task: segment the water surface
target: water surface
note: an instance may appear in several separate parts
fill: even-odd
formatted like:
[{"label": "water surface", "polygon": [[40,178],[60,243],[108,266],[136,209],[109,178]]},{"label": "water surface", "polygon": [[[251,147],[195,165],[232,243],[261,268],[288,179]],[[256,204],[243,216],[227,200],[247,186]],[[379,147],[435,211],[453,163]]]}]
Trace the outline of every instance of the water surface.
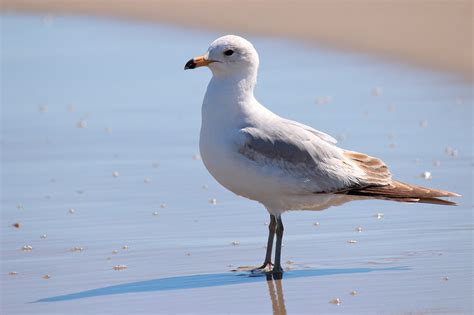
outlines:
[{"label": "water surface", "polygon": [[[366,56],[358,55],[294,41],[248,36],[260,53],[261,67],[256,95],[261,102],[280,115],[309,124],[338,138],[342,147],[381,157],[390,167],[395,177],[403,181],[450,190],[462,194],[457,207],[365,201],[353,202],[321,212],[293,212],[284,215],[285,231],[283,259],[293,269],[281,283],[256,280],[229,271],[237,266],[261,264],[265,250],[268,215],[261,205],[238,197],[223,189],[211,178],[197,157],[201,102],[210,74],[206,69],[182,71],[186,60],[205,51],[209,43],[222,33],[86,18],[2,15],[2,204],[1,252],[2,280],[2,313],[82,314],[195,313],[397,313],[413,312],[470,313],[472,309],[472,86],[454,75],[429,71]],[[84,292],[112,292],[118,288],[120,294],[84,294]],[[432,180],[421,179],[421,172],[432,172]],[[56,300],[82,292],[81,298]],[[21,251],[23,245],[32,245],[33,251]],[[113,270],[116,265],[127,265],[127,270]],[[342,305],[328,303],[337,297]],[[146,286],[154,290],[130,290]],[[380,220],[375,217],[376,212],[385,214]],[[171,289],[160,289],[171,282]],[[21,223],[19,230],[11,225]]]}]

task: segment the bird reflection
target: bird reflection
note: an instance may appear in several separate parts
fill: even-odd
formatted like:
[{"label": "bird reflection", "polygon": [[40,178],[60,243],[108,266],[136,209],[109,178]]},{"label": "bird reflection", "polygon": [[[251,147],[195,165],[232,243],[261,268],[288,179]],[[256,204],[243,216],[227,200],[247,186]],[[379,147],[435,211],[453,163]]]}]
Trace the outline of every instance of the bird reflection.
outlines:
[{"label": "bird reflection", "polygon": [[284,295],[282,283],[282,274],[278,275],[278,274],[267,273],[266,275],[268,288],[270,297],[271,298],[273,314],[276,315],[286,315],[286,308],[284,299]]}]

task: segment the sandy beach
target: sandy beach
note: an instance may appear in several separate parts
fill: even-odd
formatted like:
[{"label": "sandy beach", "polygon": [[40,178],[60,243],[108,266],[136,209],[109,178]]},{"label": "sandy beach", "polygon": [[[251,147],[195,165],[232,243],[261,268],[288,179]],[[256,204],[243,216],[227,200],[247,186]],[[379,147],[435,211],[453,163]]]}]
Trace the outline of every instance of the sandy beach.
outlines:
[{"label": "sandy beach", "polygon": [[198,148],[202,100],[210,74],[206,69],[182,70],[187,59],[206,50],[209,41],[219,36],[221,31],[193,29],[135,21],[89,16],[2,14],[2,94],[1,153],[0,314],[15,314],[277,314],[472,314],[472,177],[474,166],[472,151],[472,84],[461,80],[457,73],[435,71],[362,54],[308,44],[304,41],[248,34],[262,58],[256,97],[276,114],[310,125],[337,138],[340,147],[367,153],[385,160],[397,180],[461,193],[457,207],[422,204],[391,203],[381,200],[356,201],[322,211],[295,211],[284,214],[285,230],[283,257],[285,272],[283,281],[266,281],[266,277],[252,277],[240,267],[261,265],[267,239],[268,212],[261,206],[226,190],[209,175],[200,159]]},{"label": "sandy beach", "polygon": [[406,1],[223,1],[208,0],[204,1],[157,1],[147,0],[125,1],[77,1],[55,0],[44,1],[26,0],[4,0],[1,8],[6,11],[20,11],[59,14],[93,15],[137,19],[184,26],[203,28],[228,33],[262,34],[310,40],[317,43],[343,49],[375,54],[435,69],[453,71],[461,74],[466,80],[472,80],[473,63],[472,58],[472,24],[473,8],[472,1],[426,1],[422,0]]}]

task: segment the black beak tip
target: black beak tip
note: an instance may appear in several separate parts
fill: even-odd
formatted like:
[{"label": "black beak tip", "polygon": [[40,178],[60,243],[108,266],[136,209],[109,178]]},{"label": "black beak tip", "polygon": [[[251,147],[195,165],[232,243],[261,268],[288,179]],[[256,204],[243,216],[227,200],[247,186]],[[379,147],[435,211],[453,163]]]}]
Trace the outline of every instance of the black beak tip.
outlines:
[{"label": "black beak tip", "polygon": [[195,69],[196,68],[196,64],[193,59],[191,59],[185,64],[184,69],[184,70],[193,69]]}]

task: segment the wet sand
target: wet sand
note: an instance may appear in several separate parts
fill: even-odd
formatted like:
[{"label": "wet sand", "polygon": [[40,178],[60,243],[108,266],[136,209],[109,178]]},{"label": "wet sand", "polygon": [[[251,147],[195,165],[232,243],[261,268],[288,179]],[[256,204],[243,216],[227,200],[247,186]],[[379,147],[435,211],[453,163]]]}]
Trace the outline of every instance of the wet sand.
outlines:
[{"label": "wet sand", "polygon": [[[463,195],[456,207],[371,201],[352,202],[320,212],[300,211],[284,214],[285,231],[283,258],[287,270],[282,281],[269,281],[264,277],[251,278],[246,271],[232,272],[236,267],[261,264],[265,250],[268,215],[261,205],[230,194],[211,178],[197,156],[201,101],[210,75],[208,70],[183,71],[184,63],[192,56],[203,52],[219,32],[204,32],[147,23],[133,23],[108,19],[3,15],[2,20],[2,144],[1,314],[136,314],[177,313],[218,314],[222,313],[293,314],[396,314],[472,314],[472,176],[474,168],[472,150],[472,86],[455,74],[425,70],[364,55],[332,50],[305,42],[248,36],[260,53],[261,65],[256,97],[277,114],[311,125],[338,138],[342,148],[358,150],[384,159],[398,180],[454,191]],[[432,174],[431,180],[420,177],[425,171]]]},{"label": "wet sand", "polygon": [[308,39],[317,43],[339,48],[372,53],[429,67],[461,73],[466,79],[471,80],[473,71],[472,30],[473,6],[472,1],[426,1],[422,0],[406,1],[223,1],[151,1],[147,0],[127,1],[76,1],[54,0],[46,1],[24,0],[4,0],[2,10],[13,10],[31,12],[43,12],[55,14],[74,14],[107,16],[138,19],[172,24],[217,30],[221,33],[239,33],[272,35],[290,38]]}]

